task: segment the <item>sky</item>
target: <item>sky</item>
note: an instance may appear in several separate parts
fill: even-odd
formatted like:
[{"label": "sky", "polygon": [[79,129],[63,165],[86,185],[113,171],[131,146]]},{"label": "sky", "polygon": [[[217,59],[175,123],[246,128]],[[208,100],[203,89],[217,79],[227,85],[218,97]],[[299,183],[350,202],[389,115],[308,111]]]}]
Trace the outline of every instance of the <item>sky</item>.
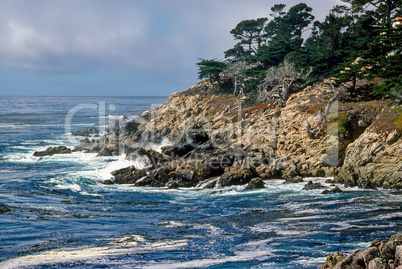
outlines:
[{"label": "sky", "polygon": [[[278,3],[284,3],[288,8],[301,2],[294,0],[279,1],[263,0],[66,0],[0,0],[0,95],[11,96],[166,96],[174,92],[186,90],[198,81],[196,63],[199,58],[208,59],[216,58],[223,59],[223,52],[233,47],[236,42],[229,32],[242,20],[269,16],[271,7]],[[338,0],[307,0],[306,4],[313,8],[313,13],[317,20],[323,20],[333,6],[343,3]]]}]

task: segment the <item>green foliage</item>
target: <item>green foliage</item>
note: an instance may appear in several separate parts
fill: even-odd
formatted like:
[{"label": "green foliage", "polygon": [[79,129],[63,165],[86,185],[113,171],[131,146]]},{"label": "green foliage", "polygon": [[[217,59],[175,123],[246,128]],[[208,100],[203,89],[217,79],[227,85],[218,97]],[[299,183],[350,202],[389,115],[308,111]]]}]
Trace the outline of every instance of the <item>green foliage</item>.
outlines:
[{"label": "green foliage", "polygon": [[211,83],[215,81],[219,81],[219,76],[226,68],[226,64],[223,62],[213,59],[211,60],[199,59],[199,62],[195,64],[197,65],[199,70],[198,74],[198,78],[201,79],[206,79],[204,78],[210,79]]},{"label": "green foliage", "polygon": [[[246,45],[246,52],[249,54],[253,53],[255,50],[260,48],[262,43],[264,40],[264,28],[265,24],[268,19],[266,18],[259,18],[257,19],[245,20],[241,22],[233,29],[229,32],[234,36],[235,39],[240,41],[239,45]],[[254,48],[253,45],[257,45],[257,48]]]},{"label": "green foliage", "polygon": [[[202,59],[196,64],[199,69],[198,75],[200,79],[207,78],[212,82],[216,81],[220,82],[219,75],[231,73],[224,70],[237,63],[243,63],[244,68],[235,71],[235,76],[229,76],[236,85],[241,84],[245,93],[249,93],[249,104],[253,103],[254,93],[260,89],[267,71],[272,67],[278,67],[286,61],[295,65],[297,71],[313,68],[308,81],[317,81],[334,75],[338,84],[352,82],[349,90],[352,97],[358,95],[356,84],[358,79],[371,79],[380,78],[381,83],[374,86],[374,93],[392,96],[401,91],[401,67],[402,39],[401,26],[397,27],[393,24],[395,17],[402,14],[401,0],[341,0],[348,4],[334,7],[322,22],[318,21],[313,22],[312,9],[304,3],[297,4],[286,10],[286,4],[277,4],[272,7],[268,18],[260,18],[241,21],[230,32],[238,44],[224,52],[226,63],[215,59],[209,60]],[[307,30],[312,30],[310,35],[305,41],[303,33]],[[231,91],[229,86],[226,91]]]}]

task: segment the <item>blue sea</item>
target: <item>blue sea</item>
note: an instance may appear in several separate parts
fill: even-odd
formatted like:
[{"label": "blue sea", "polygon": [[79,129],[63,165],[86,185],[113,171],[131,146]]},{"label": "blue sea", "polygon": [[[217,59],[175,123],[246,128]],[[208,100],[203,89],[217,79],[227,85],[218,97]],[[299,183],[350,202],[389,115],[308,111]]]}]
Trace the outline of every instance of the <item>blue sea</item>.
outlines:
[{"label": "blue sea", "polygon": [[[265,189],[243,192],[244,186],[229,187],[219,190],[178,189],[174,190],[134,187],[130,185],[102,185],[103,181],[111,177],[110,171],[130,165],[136,165],[135,161],[129,162],[123,157],[96,157],[96,154],[75,152],[69,155],[57,155],[40,158],[31,156],[36,151],[43,150],[50,146],[64,145],[70,147],[78,146],[80,138],[72,138],[68,132],[90,127],[97,123],[123,115],[129,119],[154,106],[165,102],[167,97],[0,97],[0,268],[316,268],[325,261],[326,256],[338,251],[349,253],[358,248],[366,248],[376,238],[387,239],[390,235],[402,231],[402,192],[385,190],[362,190],[355,188],[344,188],[344,193],[323,195],[320,190],[302,191],[305,183],[285,184],[280,179],[267,181]],[[325,185],[323,177],[315,179]]]}]

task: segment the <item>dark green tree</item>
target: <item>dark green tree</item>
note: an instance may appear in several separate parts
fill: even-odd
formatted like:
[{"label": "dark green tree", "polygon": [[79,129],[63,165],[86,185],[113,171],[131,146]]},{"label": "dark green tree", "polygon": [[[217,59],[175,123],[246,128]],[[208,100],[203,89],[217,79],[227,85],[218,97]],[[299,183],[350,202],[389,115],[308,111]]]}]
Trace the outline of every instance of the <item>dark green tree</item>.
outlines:
[{"label": "dark green tree", "polygon": [[[400,63],[402,59],[401,55],[402,51],[401,42],[402,30],[401,26],[397,26],[395,23],[396,16],[400,10],[402,0],[374,0],[370,1],[364,0],[344,0],[351,4],[353,15],[357,21],[365,21],[363,25],[365,30],[370,33],[370,38],[366,43],[368,46],[367,50],[361,51],[359,56],[363,59],[356,64],[350,64],[346,71],[338,76],[338,83],[352,80],[358,78],[372,79],[377,78],[383,78],[382,82],[374,87],[374,92],[382,94],[391,95],[393,91],[401,91],[401,80],[402,69]],[[357,33],[350,31],[350,36],[355,37]],[[351,40],[356,40],[356,38],[351,38]],[[349,62],[354,62],[351,58]]]},{"label": "dark green tree", "polygon": [[249,62],[260,63],[254,68],[246,71],[247,74],[255,78],[254,85],[257,86],[263,78],[267,69],[274,66],[277,66],[283,62],[288,54],[292,53],[291,61],[295,62],[303,57],[304,53],[302,33],[306,30],[313,20],[312,9],[305,4],[301,3],[290,8],[288,12],[284,12],[285,4],[276,5],[271,9],[273,18],[267,25],[265,28],[266,38],[266,44],[261,46],[259,50],[253,55],[248,58]]},{"label": "dark green tree", "polygon": [[250,54],[254,53],[255,51],[259,49],[265,40],[265,35],[264,31],[265,25],[268,19],[266,18],[259,18],[257,19],[245,20],[241,22],[233,29],[229,32],[234,36],[235,40],[239,40],[238,46],[239,45],[245,46],[247,52]]},{"label": "dark green tree", "polygon": [[199,71],[198,74],[198,78],[201,79],[209,79],[209,80],[212,84],[215,80],[219,82],[219,76],[223,73],[226,68],[226,63],[219,61],[216,59],[210,59],[212,60],[204,59],[199,59],[199,62],[196,63],[196,67],[197,66]]}]

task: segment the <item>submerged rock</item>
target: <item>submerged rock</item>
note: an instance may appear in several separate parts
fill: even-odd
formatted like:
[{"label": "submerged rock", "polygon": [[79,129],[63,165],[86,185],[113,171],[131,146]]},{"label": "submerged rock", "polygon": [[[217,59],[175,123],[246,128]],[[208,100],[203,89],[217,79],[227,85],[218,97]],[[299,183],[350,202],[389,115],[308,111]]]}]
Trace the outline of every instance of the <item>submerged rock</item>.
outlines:
[{"label": "submerged rock", "polygon": [[7,205],[3,203],[0,203],[0,214],[3,214],[11,211]]},{"label": "submerged rock", "polygon": [[329,190],[325,190],[321,193],[324,194],[328,194],[339,193],[344,192],[337,186]]},{"label": "submerged rock", "polygon": [[33,156],[37,157],[50,156],[57,154],[71,154],[72,152],[73,151],[65,146],[58,146],[56,147],[49,147],[44,151],[38,151],[33,154]]},{"label": "submerged rock", "polygon": [[320,189],[325,188],[321,183],[317,182],[318,183],[313,183],[313,181],[309,181],[304,187],[303,190],[309,190]]},{"label": "submerged rock", "polygon": [[265,185],[262,179],[260,178],[255,178],[251,180],[248,184],[244,190],[247,191],[245,190],[249,190],[265,188]]}]

